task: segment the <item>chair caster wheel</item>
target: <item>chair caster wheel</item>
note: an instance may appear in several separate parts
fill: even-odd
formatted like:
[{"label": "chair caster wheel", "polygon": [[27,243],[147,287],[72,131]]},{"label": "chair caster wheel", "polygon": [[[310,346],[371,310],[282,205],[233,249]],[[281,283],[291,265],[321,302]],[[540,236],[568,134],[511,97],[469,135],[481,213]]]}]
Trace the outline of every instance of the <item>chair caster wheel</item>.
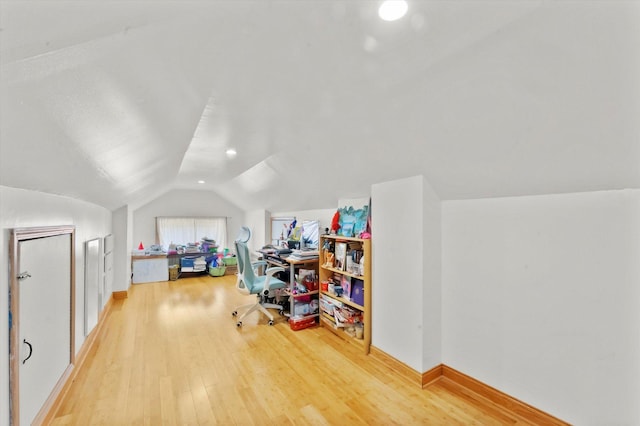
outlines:
[{"label": "chair caster wheel", "polygon": [[237,311],[234,311],[231,313],[233,317],[237,316]]},{"label": "chair caster wheel", "polygon": [[268,324],[269,326],[273,326],[274,325],[274,321],[272,320],[270,320]]},{"label": "chair caster wheel", "polygon": [[242,322],[240,321],[239,320],[236,324],[238,328],[242,327]]}]

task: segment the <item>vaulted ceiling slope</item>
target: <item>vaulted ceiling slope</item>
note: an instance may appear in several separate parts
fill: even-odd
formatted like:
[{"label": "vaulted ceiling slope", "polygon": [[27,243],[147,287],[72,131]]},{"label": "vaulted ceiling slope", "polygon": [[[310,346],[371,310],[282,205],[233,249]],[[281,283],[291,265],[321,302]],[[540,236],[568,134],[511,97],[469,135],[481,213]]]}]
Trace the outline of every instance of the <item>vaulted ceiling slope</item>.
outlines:
[{"label": "vaulted ceiling slope", "polygon": [[[296,210],[334,206],[338,198],[367,196],[373,183],[419,174],[425,175],[443,200],[571,192],[640,187],[640,1],[410,1],[408,15],[392,23],[377,18],[377,1],[54,1],[0,1],[0,181],[2,185],[68,195],[114,209],[126,204],[138,206],[173,188],[210,189],[244,209]],[[232,159],[224,154],[229,147],[238,152]]]}]

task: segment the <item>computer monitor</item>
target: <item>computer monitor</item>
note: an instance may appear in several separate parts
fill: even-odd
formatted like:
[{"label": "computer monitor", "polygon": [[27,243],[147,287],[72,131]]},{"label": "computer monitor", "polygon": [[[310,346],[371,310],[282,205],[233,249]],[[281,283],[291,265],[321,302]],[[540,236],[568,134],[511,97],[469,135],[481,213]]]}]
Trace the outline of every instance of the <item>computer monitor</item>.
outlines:
[{"label": "computer monitor", "polygon": [[317,249],[319,244],[319,220],[304,220],[302,224],[302,231],[300,243],[301,248],[308,248]]}]

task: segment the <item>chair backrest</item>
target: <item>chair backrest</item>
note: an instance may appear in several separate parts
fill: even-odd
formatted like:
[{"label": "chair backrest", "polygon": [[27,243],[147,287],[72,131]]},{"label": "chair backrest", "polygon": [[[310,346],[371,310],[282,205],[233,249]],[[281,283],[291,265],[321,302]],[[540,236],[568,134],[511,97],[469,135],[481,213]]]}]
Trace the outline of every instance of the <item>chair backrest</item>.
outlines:
[{"label": "chair backrest", "polygon": [[244,242],[236,241],[235,244],[238,268],[238,272],[237,289],[243,293],[250,293],[256,280],[256,276],[251,263],[249,251],[247,244]]}]

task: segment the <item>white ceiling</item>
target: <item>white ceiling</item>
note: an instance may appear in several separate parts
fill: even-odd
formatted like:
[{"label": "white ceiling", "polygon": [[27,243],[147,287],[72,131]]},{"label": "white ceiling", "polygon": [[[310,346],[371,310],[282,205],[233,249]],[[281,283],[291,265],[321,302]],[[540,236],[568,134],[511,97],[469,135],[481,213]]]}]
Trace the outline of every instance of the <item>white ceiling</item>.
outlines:
[{"label": "white ceiling", "polygon": [[[0,184],[67,195],[115,209],[126,204],[139,206],[176,187],[212,190],[244,209],[293,210],[335,207],[339,198],[367,197],[372,184],[423,173],[443,200],[540,194],[640,187],[640,1],[410,1],[409,14],[397,22],[385,22],[376,17],[378,1],[230,1],[0,1]],[[232,146],[239,154],[231,160],[223,152]]]}]

